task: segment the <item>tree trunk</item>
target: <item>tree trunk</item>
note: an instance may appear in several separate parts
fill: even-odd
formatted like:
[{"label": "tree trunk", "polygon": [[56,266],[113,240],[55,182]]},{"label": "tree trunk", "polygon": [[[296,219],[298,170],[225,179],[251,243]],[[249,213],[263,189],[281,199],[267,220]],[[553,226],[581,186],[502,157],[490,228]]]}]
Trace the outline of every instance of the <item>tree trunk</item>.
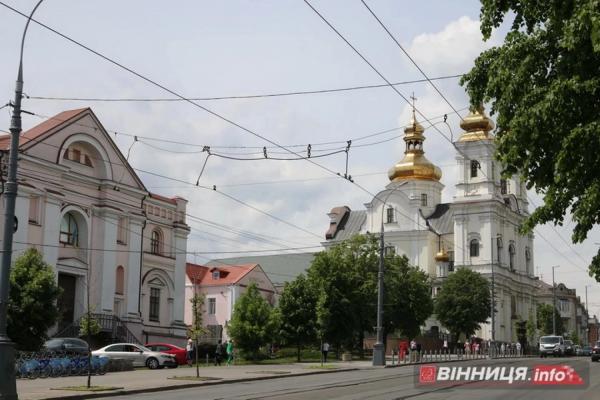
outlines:
[{"label": "tree trunk", "polygon": [[301,343],[299,339],[297,342],[297,362],[300,362],[301,360]]},{"label": "tree trunk", "polygon": [[364,331],[361,330],[360,334],[359,335],[359,344],[358,342],[359,348],[359,356],[362,361],[364,358]]}]

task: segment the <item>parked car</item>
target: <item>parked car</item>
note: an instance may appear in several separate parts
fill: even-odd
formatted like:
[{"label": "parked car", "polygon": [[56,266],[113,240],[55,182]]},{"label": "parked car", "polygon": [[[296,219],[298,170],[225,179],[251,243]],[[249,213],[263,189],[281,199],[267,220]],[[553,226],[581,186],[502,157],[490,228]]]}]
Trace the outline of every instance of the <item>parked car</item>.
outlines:
[{"label": "parked car", "polygon": [[598,361],[600,358],[600,341],[597,341],[594,346],[592,350],[591,359],[592,362]]},{"label": "parked car", "polygon": [[151,369],[162,368],[166,366],[172,368],[176,368],[178,365],[174,355],[153,351],[141,345],[126,343],[118,343],[109,345],[97,350],[93,351],[91,355],[98,356],[104,356],[110,359],[123,359],[132,360],[134,366],[146,366]]},{"label": "parked car", "polygon": [[575,355],[575,348],[573,342],[570,340],[564,340],[564,354],[568,356],[572,356]]},{"label": "parked car", "polygon": [[539,343],[539,351],[541,357],[545,357],[549,355],[559,356],[563,356],[565,352],[564,340],[562,336],[541,336]]},{"label": "parked car", "polygon": [[187,363],[186,356],[186,349],[171,344],[163,343],[148,343],[144,346],[155,352],[159,352],[174,355],[178,364],[183,365]]},{"label": "parked car", "polygon": [[592,347],[588,345],[581,347],[579,351],[579,356],[591,356],[592,352]]},{"label": "parked car", "polygon": [[48,351],[55,352],[69,352],[81,354],[88,354],[89,350],[88,343],[81,339],[75,338],[53,338],[48,340],[44,343],[43,348]]}]

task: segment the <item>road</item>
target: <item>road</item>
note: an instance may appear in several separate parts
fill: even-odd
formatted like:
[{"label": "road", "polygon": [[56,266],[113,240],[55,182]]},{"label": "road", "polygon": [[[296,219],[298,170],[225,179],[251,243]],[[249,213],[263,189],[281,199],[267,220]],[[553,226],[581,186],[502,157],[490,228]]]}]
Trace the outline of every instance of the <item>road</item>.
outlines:
[{"label": "road", "polygon": [[[415,368],[409,366],[396,368],[374,369],[295,377],[240,383],[235,383],[153,393],[115,397],[111,400],[191,400],[235,400],[254,399],[283,400],[326,400],[337,399],[341,400],[360,399],[378,400],[383,399],[409,399],[422,400],[429,399],[452,400],[487,399],[541,399],[545,400],[564,399],[573,400],[600,399],[600,363],[591,363],[588,358],[571,358],[569,359],[538,359],[494,361],[497,364],[532,367],[534,365],[567,363],[574,360],[581,360],[590,370],[590,385],[584,389],[568,389],[560,388],[538,389],[495,388],[477,389],[468,384],[450,388],[415,387]],[[487,361],[446,364],[447,365],[481,365]]]}]

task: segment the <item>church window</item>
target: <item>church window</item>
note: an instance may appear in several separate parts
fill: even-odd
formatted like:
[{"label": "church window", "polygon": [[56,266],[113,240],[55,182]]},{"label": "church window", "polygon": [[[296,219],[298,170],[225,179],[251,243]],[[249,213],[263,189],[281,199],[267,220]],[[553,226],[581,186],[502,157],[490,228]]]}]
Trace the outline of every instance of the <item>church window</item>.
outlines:
[{"label": "church window", "polygon": [[74,217],[71,213],[66,213],[63,217],[60,228],[60,243],[68,245],[78,247],[79,245],[78,226],[76,221]]},{"label": "church window", "polygon": [[478,176],[478,171],[480,167],[480,165],[478,161],[476,160],[471,160],[470,168],[471,170],[471,177],[473,178]]},{"label": "church window", "polygon": [[150,243],[151,247],[151,253],[156,255],[160,255],[161,254],[162,246],[162,236],[159,230],[155,229],[152,233],[151,235],[151,239]]},{"label": "church window", "polygon": [[393,207],[389,206],[386,211],[387,212],[386,217],[387,217],[386,220],[387,223],[393,223],[394,221],[394,211]]},{"label": "church window", "polygon": [[158,322],[160,319],[160,288],[150,288],[149,311],[149,320],[151,321]]},{"label": "church window", "polygon": [[506,179],[501,179],[500,181],[501,189],[501,193],[502,195],[506,195],[508,192],[507,187],[507,183]]},{"label": "church window", "polygon": [[29,214],[28,221],[31,223],[35,224],[39,224],[40,222],[40,197],[38,196],[32,196],[31,198],[30,196],[29,210]]},{"label": "church window", "polygon": [[423,193],[421,195],[421,206],[422,206],[426,207],[428,202],[427,201],[427,194]]},{"label": "church window", "polygon": [[478,257],[479,255],[479,241],[476,239],[474,239],[470,241],[470,257]]},{"label": "church window", "polygon": [[124,267],[122,266],[118,266],[116,270],[116,279],[115,290],[115,294],[123,295],[124,293]]},{"label": "church window", "polygon": [[511,271],[515,270],[514,269],[515,248],[514,244],[511,243],[509,246],[509,266]]}]

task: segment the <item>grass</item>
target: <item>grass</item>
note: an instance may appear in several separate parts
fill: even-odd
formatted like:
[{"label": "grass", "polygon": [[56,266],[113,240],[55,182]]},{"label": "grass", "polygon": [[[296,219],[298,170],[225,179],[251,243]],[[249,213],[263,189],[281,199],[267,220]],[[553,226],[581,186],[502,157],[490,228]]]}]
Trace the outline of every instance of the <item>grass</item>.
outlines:
[{"label": "grass", "polygon": [[86,385],[82,385],[80,386],[71,386],[55,388],[51,388],[51,390],[79,391],[94,392],[106,391],[119,390],[124,389],[123,387],[103,386],[90,386],[89,389]]},{"label": "grass", "polygon": [[178,380],[193,381],[204,381],[217,380],[221,380],[221,378],[210,377],[206,377],[200,376],[201,377],[191,376],[173,376],[166,379]]}]

